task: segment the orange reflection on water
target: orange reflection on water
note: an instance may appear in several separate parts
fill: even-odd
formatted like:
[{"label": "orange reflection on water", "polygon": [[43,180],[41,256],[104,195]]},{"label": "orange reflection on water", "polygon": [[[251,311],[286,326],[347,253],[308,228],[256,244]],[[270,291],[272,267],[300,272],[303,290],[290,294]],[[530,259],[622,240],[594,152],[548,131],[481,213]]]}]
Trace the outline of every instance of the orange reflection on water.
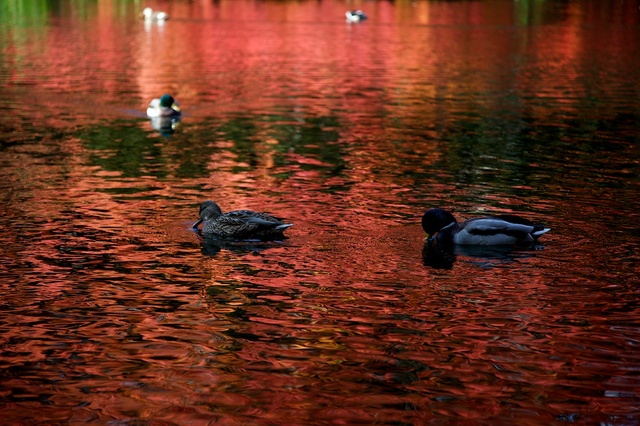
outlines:
[{"label": "orange reflection on water", "polygon": [[[137,17],[138,5],[113,2],[55,11],[41,28],[2,40],[8,117],[0,121],[11,142],[2,145],[3,217],[1,284],[5,303],[0,321],[3,349],[2,414],[11,421],[78,422],[270,423],[280,421],[354,423],[423,423],[458,420],[534,423],[575,419],[598,422],[634,415],[637,323],[637,280],[634,196],[637,149],[608,121],[597,130],[620,144],[593,143],[581,132],[568,134],[578,141],[571,150],[557,140],[570,125],[555,116],[559,111],[585,127],[592,126],[589,89],[613,109],[625,110],[635,87],[622,77],[604,85],[605,70],[619,76],[637,73],[635,50],[607,45],[632,40],[637,31],[623,27],[602,35],[588,26],[634,21],[621,15],[633,11],[610,1],[608,9],[578,3],[476,2],[355,2],[371,15],[361,26],[344,23],[344,2],[158,2],[172,17],[165,25],[146,25]],[[553,223],[543,250],[493,252],[458,249],[448,269],[422,263],[421,212],[438,203],[455,206],[461,219],[492,212],[524,212]],[[189,228],[204,198],[216,199],[224,210],[247,208],[272,212],[295,223],[284,242],[240,245],[200,240]],[[167,91],[174,94],[185,110],[184,129],[166,138],[157,134],[140,117],[149,99]],[[533,141],[538,122],[553,130]],[[619,149],[605,162],[598,148]],[[593,54],[608,52],[606,67]]]}]

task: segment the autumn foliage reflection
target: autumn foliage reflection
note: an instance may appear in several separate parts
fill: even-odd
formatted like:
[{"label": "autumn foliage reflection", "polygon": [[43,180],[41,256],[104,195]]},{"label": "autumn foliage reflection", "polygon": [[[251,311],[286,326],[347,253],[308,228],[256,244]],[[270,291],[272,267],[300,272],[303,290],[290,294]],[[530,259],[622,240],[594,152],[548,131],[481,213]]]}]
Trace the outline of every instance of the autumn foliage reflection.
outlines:
[{"label": "autumn foliage reflection", "polygon": [[[3,92],[0,153],[3,203],[0,273],[4,305],[0,322],[2,375],[0,415],[14,424],[145,422],[163,424],[260,424],[477,422],[527,424],[572,421],[603,423],[636,415],[638,291],[637,256],[637,78],[637,8],[633,2],[383,1],[232,1],[152,2],[147,5],[171,15],[163,26],[139,20],[139,2],[9,2],[0,13],[0,86]],[[534,219],[547,216],[554,228],[541,251],[477,253],[460,248],[435,267],[424,257],[419,218],[425,208],[451,204],[462,217],[481,212],[500,213],[525,212]],[[296,222],[285,242],[264,244],[219,244],[199,240],[191,229],[201,200],[217,199],[229,209],[247,208],[273,213]],[[163,93],[175,95],[184,111],[182,126],[169,136],[156,132],[143,113],[150,99]],[[365,8],[370,19],[357,25],[344,22],[345,8]]]}]

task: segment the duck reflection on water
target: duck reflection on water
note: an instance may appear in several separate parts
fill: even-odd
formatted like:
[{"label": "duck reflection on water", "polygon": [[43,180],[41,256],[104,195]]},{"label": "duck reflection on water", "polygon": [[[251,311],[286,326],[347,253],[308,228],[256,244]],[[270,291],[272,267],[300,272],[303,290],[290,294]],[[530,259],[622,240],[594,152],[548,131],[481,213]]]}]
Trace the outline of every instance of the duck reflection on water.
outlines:
[{"label": "duck reflection on water", "polygon": [[149,118],[153,129],[158,132],[163,136],[167,137],[173,135],[176,130],[180,127],[181,121],[181,116],[175,117],[155,117]]},{"label": "duck reflection on water", "polygon": [[442,245],[438,246],[436,242],[432,241],[426,240],[422,250],[422,257],[423,265],[437,269],[451,269],[458,258],[461,257],[470,262],[486,268],[494,267],[502,264],[509,263],[522,258],[531,256],[536,251],[542,250],[543,246],[539,244],[535,244],[525,247],[513,245],[491,245],[487,246],[473,245]]},{"label": "duck reflection on water", "polygon": [[240,255],[247,254],[256,254],[275,247],[282,245],[282,241],[267,241],[257,240],[231,241],[202,235],[199,230],[197,232],[200,237],[202,254],[209,256],[215,256],[223,250],[223,249]]}]

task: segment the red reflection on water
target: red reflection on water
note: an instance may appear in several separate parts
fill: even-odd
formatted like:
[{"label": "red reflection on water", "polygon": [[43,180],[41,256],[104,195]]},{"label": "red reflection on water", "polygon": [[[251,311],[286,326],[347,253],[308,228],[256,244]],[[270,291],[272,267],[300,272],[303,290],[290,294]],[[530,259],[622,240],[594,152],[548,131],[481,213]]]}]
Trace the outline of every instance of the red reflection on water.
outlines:
[{"label": "red reflection on water", "polygon": [[[57,17],[38,43],[7,43],[11,105],[42,124],[81,126],[92,120],[85,107],[103,118],[116,100],[143,110],[148,99],[166,91],[174,93],[194,121],[209,117],[233,118],[239,112],[293,120],[316,116],[336,116],[344,173],[328,174],[331,161],[292,148],[282,155],[286,162],[276,165],[280,144],[263,122],[256,125],[260,157],[253,169],[235,158],[233,141],[210,139],[220,149],[207,157],[209,176],[183,179],[171,174],[181,147],[173,139],[157,143],[169,173],[128,178],[92,165],[91,156],[114,154],[92,151],[74,138],[39,137],[38,142],[8,147],[3,165],[10,219],[3,235],[3,287],[7,305],[2,323],[3,361],[8,370],[2,381],[5,419],[109,422],[135,418],[182,423],[215,421],[249,423],[295,419],[299,422],[424,423],[435,418],[514,420],[533,423],[580,413],[597,421],[636,412],[628,400],[634,400],[635,330],[624,314],[637,318],[637,309],[605,286],[625,286],[620,274],[584,266],[583,276],[571,276],[580,265],[545,253],[523,253],[509,260],[462,255],[451,271],[426,269],[420,262],[421,237],[416,206],[438,199],[483,201],[492,206],[546,208],[551,201],[519,201],[489,185],[457,187],[434,176],[426,188],[415,188],[416,164],[429,171],[447,155],[436,141],[457,118],[502,106],[495,93],[515,89],[516,104],[529,96],[554,99],[564,112],[577,107],[569,94],[582,94],[579,65],[606,46],[587,37],[583,22],[600,23],[599,7],[563,4],[566,25],[548,23],[533,5],[530,28],[518,20],[518,3],[490,2],[359,3],[372,17],[362,25],[346,25],[343,2],[227,2],[163,3],[172,19],[163,26],[142,24],[132,6],[120,15],[117,3],[99,3],[97,15]],[[225,210],[247,207],[276,213],[296,223],[285,243],[243,250],[225,247],[215,254],[203,253],[186,222],[195,220],[197,202],[209,197],[218,199]],[[614,31],[602,41],[631,42],[633,31]],[[541,121],[552,110],[532,104],[534,118]],[[632,265],[624,270],[626,282],[637,283]],[[15,100],[24,94],[35,99],[36,107]],[[613,21],[621,18],[620,6],[610,6]],[[635,70],[636,59],[618,69]],[[33,81],[33,90],[19,87]]]},{"label": "red reflection on water", "polygon": [[[506,90],[515,87],[525,96],[569,100],[585,92],[578,74],[581,62],[602,55],[611,56],[625,54],[618,47],[634,42],[634,31],[602,31],[594,41],[594,32],[583,30],[584,24],[604,25],[610,22],[638,22],[638,14],[631,2],[594,7],[573,3],[565,5],[526,5],[514,3],[426,2],[399,4],[380,2],[361,4],[371,17],[364,25],[346,25],[343,18],[345,3],[334,1],[312,2],[276,2],[224,1],[210,2],[151,4],[167,11],[172,17],[165,25],[146,25],[139,19],[134,4],[122,11],[116,3],[102,2],[94,12],[90,8],[84,21],[71,16],[56,17],[37,39],[9,40],[3,48],[9,84],[31,84],[56,92],[89,93],[93,103],[74,98],[71,107],[75,114],[88,109],[94,114],[109,114],[117,100],[143,111],[149,99],[171,91],[193,115],[210,115],[223,110],[251,109],[255,111],[286,102],[327,111],[339,109],[366,114],[387,110],[389,99],[400,108],[412,106],[411,98],[438,97],[454,99],[461,91],[491,89],[496,79],[504,81]],[[421,105],[423,116],[437,118],[437,103]],[[66,48],[80,37],[87,38],[79,49]],[[547,24],[545,13],[564,20]],[[526,76],[521,82],[512,82],[512,73]],[[548,24],[547,31],[540,33],[534,25]],[[283,74],[279,71],[284,64],[294,72]],[[54,98],[49,108],[60,107],[60,100]],[[458,74],[471,64],[468,75]],[[539,84],[531,86],[533,72]],[[608,90],[603,77],[602,91]],[[43,93],[38,103],[49,97]],[[490,97],[479,102],[494,102]]]}]

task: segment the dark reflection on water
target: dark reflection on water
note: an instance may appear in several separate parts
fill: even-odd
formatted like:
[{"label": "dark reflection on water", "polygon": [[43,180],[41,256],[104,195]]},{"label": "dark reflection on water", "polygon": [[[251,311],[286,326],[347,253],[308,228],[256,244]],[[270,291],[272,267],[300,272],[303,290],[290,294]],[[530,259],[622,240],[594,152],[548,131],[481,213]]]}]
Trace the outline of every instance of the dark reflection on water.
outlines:
[{"label": "dark reflection on water", "polygon": [[425,243],[422,250],[422,254],[423,264],[437,269],[451,269],[458,258],[467,259],[481,266],[490,267],[506,265],[519,259],[533,255],[535,251],[543,250],[543,246],[538,244],[528,247],[494,246],[468,246],[464,245],[441,248],[436,247],[431,244]]},{"label": "dark reflection on water", "polygon": [[[368,2],[350,5],[335,1],[244,1],[150,3],[172,15],[165,25],[144,25],[135,2],[13,2],[0,6],[0,194],[4,208],[0,220],[0,415],[7,423],[290,424],[416,424],[469,422],[483,424],[638,423],[639,399],[638,156],[640,15],[633,2]],[[516,213],[551,226],[538,249],[457,247],[449,252],[425,252],[420,220],[425,208],[446,207],[461,220],[484,214]],[[225,211],[242,208],[269,212],[295,223],[282,243],[202,241],[191,228],[203,199],[215,199]],[[156,126],[143,114],[149,100],[169,91],[185,111],[179,126]],[[347,6],[365,7],[369,20],[354,26],[343,22]]]},{"label": "dark reflection on water", "polygon": [[268,249],[285,245],[286,237],[281,240],[274,240],[264,241],[256,239],[239,240],[221,239],[209,236],[204,236],[200,230],[194,231],[200,240],[203,255],[215,256],[223,250],[240,254],[257,254]]}]

